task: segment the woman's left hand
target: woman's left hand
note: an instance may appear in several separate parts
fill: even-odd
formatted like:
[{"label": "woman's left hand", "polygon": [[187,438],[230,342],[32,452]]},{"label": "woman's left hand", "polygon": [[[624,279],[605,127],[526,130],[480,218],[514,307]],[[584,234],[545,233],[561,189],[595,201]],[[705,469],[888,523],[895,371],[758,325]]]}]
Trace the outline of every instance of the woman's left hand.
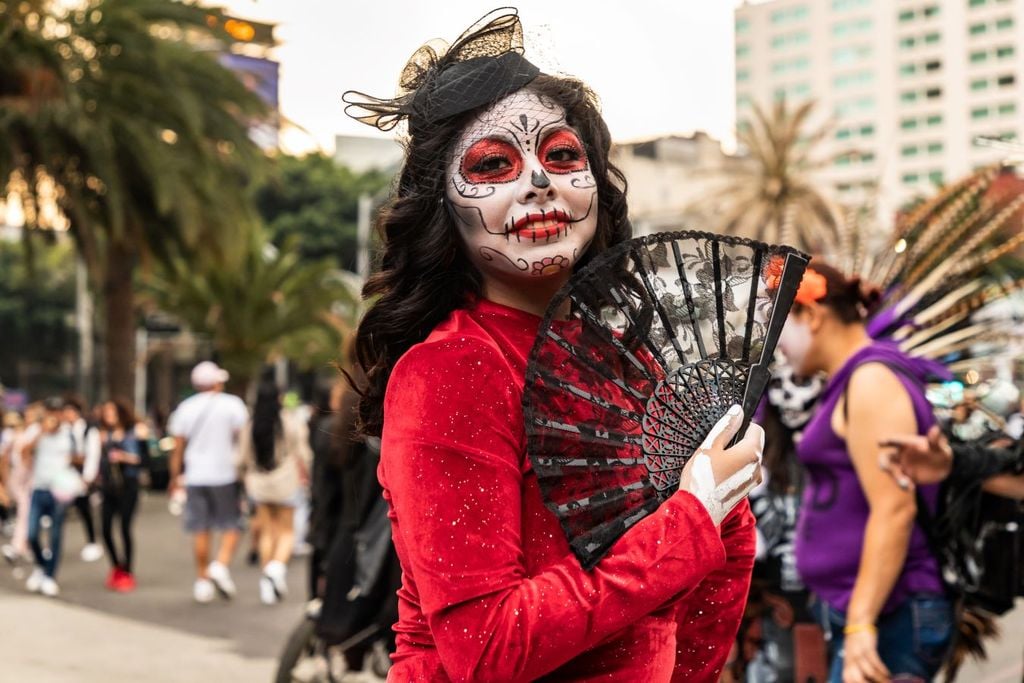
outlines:
[{"label": "woman's left hand", "polygon": [[887,683],[890,679],[891,675],[879,657],[877,649],[877,633],[873,630],[865,630],[844,635],[843,675],[843,683]]}]

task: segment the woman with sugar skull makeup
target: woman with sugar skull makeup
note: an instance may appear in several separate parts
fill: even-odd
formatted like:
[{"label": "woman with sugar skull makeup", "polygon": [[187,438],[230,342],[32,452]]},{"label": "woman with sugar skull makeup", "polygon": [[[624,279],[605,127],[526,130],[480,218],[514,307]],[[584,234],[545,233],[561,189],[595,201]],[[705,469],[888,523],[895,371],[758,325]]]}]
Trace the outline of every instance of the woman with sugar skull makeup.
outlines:
[{"label": "woman with sugar skull makeup", "polygon": [[548,303],[572,273],[596,254],[630,237],[622,174],[607,161],[611,141],[592,92],[580,81],[542,74],[522,56],[522,30],[514,10],[498,10],[480,20],[447,49],[428,44],[415,53],[401,76],[401,95],[389,101],[346,92],[350,115],[385,130],[404,120],[408,126],[407,155],[393,197],[379,218],[384,250],[379,270],[366,284],[364,295],[379,297],[359,325],[356,356],[367,374],[359,410],[363,433],[382,436],[381,477],[403,574],[392,680],[443,681],[611,680],[618,681],[716,681],[735,634],[749,584],[754,548],[753,521],[744,495],[756,484],[763,436],[756,425],[733,448],[726,447],[743,419],[738,409],[722,420],[682,474],[680,491],[628,531],[591,571],[583,570],[542,498],[526,454],[521,402],[527,358]]},{"label": "woman with sugar skull makeup", "polygon": [[[831,665],[830,682],[855,683],[898,680],[931,680],[942,663],[951,638],[953,613],[925,532],[916,524],[917,506],[914,494],[900,487],[878,467],[879,439],[892,433],[924,434],[936,422],[922,386],[935,366],[908,356],[891,343],[871,340],[864,321],[880,295],[857,279],[849,280],[829,265],[813,260],[806,271],[778,345],[797,374],[808,376],[822,372],[829,376],[816,409],[795,450],[807,473],[797,530],[795,551],[798,574],[817,597],[816,611],[830,640]],[[939,491],[935,486],[921,488],[922,500],[934,511]]]}]

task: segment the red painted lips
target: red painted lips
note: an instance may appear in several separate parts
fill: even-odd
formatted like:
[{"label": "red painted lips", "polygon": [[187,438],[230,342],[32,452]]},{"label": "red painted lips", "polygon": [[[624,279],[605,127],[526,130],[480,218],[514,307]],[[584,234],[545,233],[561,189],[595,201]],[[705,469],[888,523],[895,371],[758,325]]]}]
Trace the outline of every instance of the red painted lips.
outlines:
[{"label": "red painted lips", "polygon": [[571,216],[565,211],[554,209],[555,210],[530,213],[515,221],[510,232],[521,238],[525,237],[533,240],[549,238],[553,236],[566,234]]}]

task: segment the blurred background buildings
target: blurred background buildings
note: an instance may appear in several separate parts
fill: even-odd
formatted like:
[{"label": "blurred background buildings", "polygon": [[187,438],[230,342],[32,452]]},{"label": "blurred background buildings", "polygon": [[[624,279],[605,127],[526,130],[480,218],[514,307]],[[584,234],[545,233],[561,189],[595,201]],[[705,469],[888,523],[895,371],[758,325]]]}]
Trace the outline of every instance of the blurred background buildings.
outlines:
[{"label": "blurred background buildings", "polygon": [[832,130],[819,151],[832,162],[821,170],[820,179],[837,200],[848,203],[874,202],[883,223],[910,200],[930,194],[936,188],[1006,156],[1006,150],[980,144],[979,137],[1012,143],[1024,139],[1024,2],[1013,0],[778,0],[744,4],[735,11],[736,101],[738,129],[754,124],[753,104],[764,106],[781,97],[794,104],[814,99],[817,103],[812,123],[831,122]]}]

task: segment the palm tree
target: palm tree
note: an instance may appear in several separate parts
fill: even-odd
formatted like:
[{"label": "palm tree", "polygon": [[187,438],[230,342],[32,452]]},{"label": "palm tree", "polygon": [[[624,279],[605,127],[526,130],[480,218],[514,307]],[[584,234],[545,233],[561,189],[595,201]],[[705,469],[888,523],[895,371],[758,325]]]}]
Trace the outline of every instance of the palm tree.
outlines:
[{"label": "palm tree", "polygon": [[0,21],[9,39],[0,43],[0,176],[24,180],[30,205],[36,201],[40,180],[53,181],[56,198],[96,286],[100,286],[106,312],[107,388],[111,395],[131,396],[136,316],[133,281],[138,265],[172,258],[200,247],[230,260],[230,245],[255,220],[246,186],[263,164],[263,154],[247,137],[247,122],[266,113],[262,102],[216,59],[216,50],[231,44],[217,12],[169,0],[90,0],[66,13],[50,2],[36,0],[28,3],[5,3],[0,11]]},{"label": "palm tree", "polygon": [[768,113],[754,105],[754,124],[737,129],[737,140],[749,155],[748,163],[738,166],[728,177],[727,186],[700,202],[701,209],[713,209],[718,229],[727,233],[744,235],[769,242],[783,242],[811,251],[818,251],[827,243],[836,239],[838,220],[836,207],[817,190],[810,176],[826,162],[814,158],[817,146],[831,129],[827,124],[807,134],[805,129],[814,107],[813,101],[806,102],[793,109],[788,108],[784,99],[778,99]]},{"label": "palm tree", "polygon": [[344,336],[350,332],[359,306],[358,291],[348,286],[330,260],[312,262],[302,259],[297,238],[288,238],[279,249],[267,243],[261,231],[255,229],[245,241],[238,266],[227,270],[215,259],[188,260],[176,258],[154,272],[146,288],[145,297],[151,306],[178,317],[194,331],[208,334],[224,366],[231,374],[233,389],[242,394],[262,365],[276,355],[290,357],[301,362],[326,364],[336,359]]}]

